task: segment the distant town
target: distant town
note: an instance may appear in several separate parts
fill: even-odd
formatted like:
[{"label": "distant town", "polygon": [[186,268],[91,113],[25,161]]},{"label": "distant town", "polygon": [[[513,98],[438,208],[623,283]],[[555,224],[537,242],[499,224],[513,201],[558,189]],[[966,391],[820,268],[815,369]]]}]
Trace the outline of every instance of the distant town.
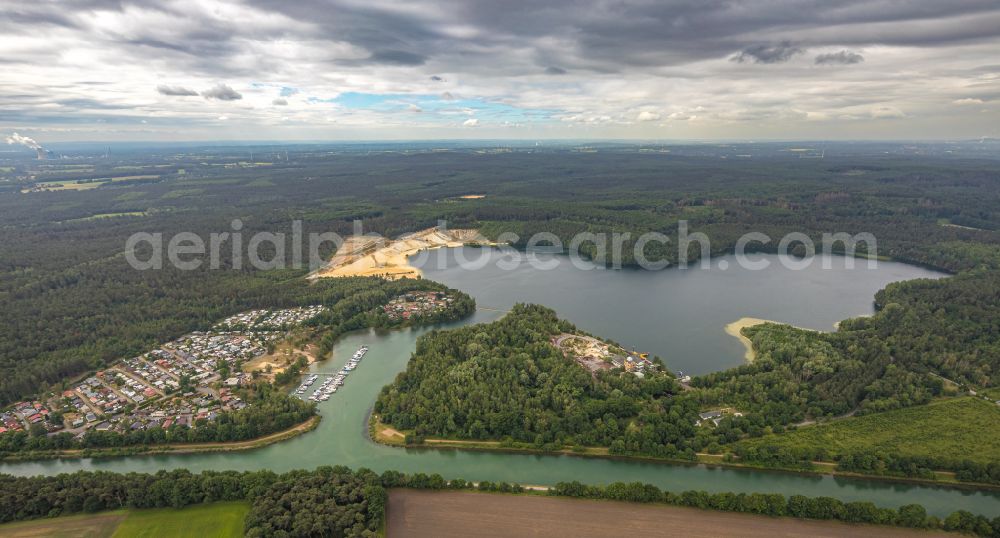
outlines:
[{"label": "distant town", "polygon": [[122,360],[74,384],[71,388],[38,400],[18,402],[0,414],[0,434],[27,430],[36,435],[68,432],[81,437],[91,430],[123,433],[154,428],[170,429],[173,425],[194,428],[217,419],[223,413],[243,409],[249,405],[235,391],[251,377],[240,368],[244,362],[266,353],[268,344],[284,338],[290,329],[317,316],[325,307],[314,305],[280,310],[253,310],[226,318],[207,332],[192,332],[141,355]]}]

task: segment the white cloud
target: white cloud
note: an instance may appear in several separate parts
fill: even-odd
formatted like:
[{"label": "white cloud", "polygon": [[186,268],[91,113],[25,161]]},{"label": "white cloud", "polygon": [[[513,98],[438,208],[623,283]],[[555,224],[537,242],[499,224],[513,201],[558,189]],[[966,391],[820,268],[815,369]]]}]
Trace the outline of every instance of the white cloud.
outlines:
[{"label": "white cloud", "polygon": [[[415,0],[403,7],[387,1],[305,0],[289,3],[244,0],[172,0],[119,3],[92,1],[67,10],[54,2],[18,3],[16,19],[0,17],[0,53],[6,75],[0,83],[0,132],[49,130],[60,140],[129,138],[123,127],[149,117],[148,138],[216,138],[222,133],[261,138],[322,138],[363,126],[370,137],[445,137],[477,124],[484,136],[497,126],[517,124],[524,137],[586,135],[712,138],[755,137],[870,137],[865,121],[881,119],[879,137],[978,136],[1000,124],[1000,107],[976,106],[994,103],[1000,72],[995,59],[1000,40],[1000,9],[972,4],[914,6],[910,3],[872,0],[848,8],[797,0],[761,4],[750,17],[738,2],[694,8],[686,4],[638,3],[627,11],[597,1],[587,9],[527,5],[516,14],[484,3],[451,10],[431,0]],[[328,102],[350,92],[391,95],[401,104],[388,113]],[[218,117],[227,113],[233,131],[221,131]],[[410,51],[413,57],[385,53],[395,49]],[[398,113],[404,107],[422,114]]]},{"label": "white cloud", "polygon": [[661,119],[661,115],[658,113],[644,110],[639,113],[636,118],[637,121],[644,122],[656,121]]},{"label": "white cloud", "polygon": [[479,119],[475,118],[471,118],[466,120],[461,124],[465,127],[475,127],[479,125]]}]

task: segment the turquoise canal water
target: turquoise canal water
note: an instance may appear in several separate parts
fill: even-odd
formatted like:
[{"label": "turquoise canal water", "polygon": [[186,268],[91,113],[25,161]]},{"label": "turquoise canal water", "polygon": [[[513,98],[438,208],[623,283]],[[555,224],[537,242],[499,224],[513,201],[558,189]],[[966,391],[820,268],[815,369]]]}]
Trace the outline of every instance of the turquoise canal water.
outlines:
[{"label": "turquoise canal water", "polygon": [[[0,464],[0,472],[21,475],[49,474],[87,470],[154,472],[160,469],[187,468],[193,471],[270,469],[278,471],[339,464],[381,471],[391,469],[407,472],[441,473],[444,477],[540,484],[574,480],[597,485],[621,480],[649,482],[673,491],[696,489],[717,492],[770,492],[835,497],[845,501],[868,500],[889,508],[918,502],[940,517],[960,508],[992,516],[1000,513],[1000,494],[929,486],[773,472],[579,457],[426,449],[401,449],[377,445],[366,438],[366,417],[379,390],[403,370],[418,338],[431,328],[380,332],[364,331],[348,334],[335,345],[332,359],[313,365],[313,372],[336,372],[361,344],[371,348],[363,361],[331,399],[320,404],[323,419],[317,430],[275,445],[245,452],[65,460]],[[871,294],[890,281],[942,275],[906,265],[881,263],[877,271],[836,269],[817,273],[788,271],[777,277],[731,268],[726,271],[691,269],[681,275],[667,271],[649,275],[626,271],[603,272],[591,271],[548,276],[548,272],[528,271],[516,276],[487,273],[478,281],[447,265],[441,270],[425,268],[425,275],[471,292],[483,305],[500,307],[534,297],[587,330],[661,354],[669,363],[696,372],[740,363],[744,349],[723,331],[722,325],[744,315],[772,318],[818,328],[829,328],[836,319],[871,312]],[[472,318],[443,327],[491,321],[502,314],[493,310],[477,312]],[[686,334],[684,328],[699,324],[711,322],[713,327]],[[656,334],[647,336],[641,327],[654,327]],[[680,337],[693,341],[681,345],[672,339]],[[808,301],[810,306],[802,309],[796,301]],[[723,313],[711,314],[714,308],[724,308]],[[740,283],[753,289],[739,291]],[[654,286],[644,291],[630,288]],[[613,291],[624,291],[619,299]],[[679,323],[688,316],[691,323]]]}]

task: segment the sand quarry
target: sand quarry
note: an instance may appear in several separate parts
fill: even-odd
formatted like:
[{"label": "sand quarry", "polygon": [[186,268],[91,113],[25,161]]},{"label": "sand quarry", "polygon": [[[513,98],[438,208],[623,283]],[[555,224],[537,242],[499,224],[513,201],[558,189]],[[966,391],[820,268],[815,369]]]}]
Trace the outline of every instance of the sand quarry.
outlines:
[{"label": "sand quarry", "polygon": [[373,276],[394,280],[402,278],[421,278],[420,271],[409,264],[408,257],[424,250],[447,247],[458,247],[468,244],[477,244],[486,245],[493,244],[475,230],[465,229],[452,230],[429,228],[391,240],[374,236],[353,236],[347,239],[327,265],[311,274],[309,279],[336,277]]}]

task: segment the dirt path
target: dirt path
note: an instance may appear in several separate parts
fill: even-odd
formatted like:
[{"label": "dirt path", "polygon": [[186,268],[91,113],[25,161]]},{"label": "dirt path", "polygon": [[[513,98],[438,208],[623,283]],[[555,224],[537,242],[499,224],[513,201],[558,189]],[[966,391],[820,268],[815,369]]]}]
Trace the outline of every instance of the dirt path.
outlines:
[{"label": "dirt path", "polygon": [[952,536],[958,535],[917,531],[883,526],[857,525],[835,522],[782,518],[669,506],[524,495],[510,495],[469,492],[440,492],[397,489],[390,491],[387,516],[387,537],[454,538],[473,536],[490,538],[535,536],[544,537],[601,538],[611,536],[682,536],[688,538],[740,537],[745,538],[771,538],[797,536],[816,538],[835,538],[861,536],[878,538]]},{"label": "dirt path", "polygon": [[392,439],[392,438],[405,439],[405,435],[397,430],[389,426],[382,426],[380,431],[380,435]]},{"label": "dirt path", "polygon": [[500,441],[486,441],[464,440],[436,439],[425,439],[424,444],[436,444],[459,445],[493,446],[500,446]]},{"label": "dirt path", "polygon": [[266,445],[292,437],[311,430],[318,424],[320,417],[316,416],[303,423],[288,429],[251,440],[235,442],[176,444],[162,446],[169,448],[171,453],[178,453],[208,451],[220,451],[243,450]]}]

